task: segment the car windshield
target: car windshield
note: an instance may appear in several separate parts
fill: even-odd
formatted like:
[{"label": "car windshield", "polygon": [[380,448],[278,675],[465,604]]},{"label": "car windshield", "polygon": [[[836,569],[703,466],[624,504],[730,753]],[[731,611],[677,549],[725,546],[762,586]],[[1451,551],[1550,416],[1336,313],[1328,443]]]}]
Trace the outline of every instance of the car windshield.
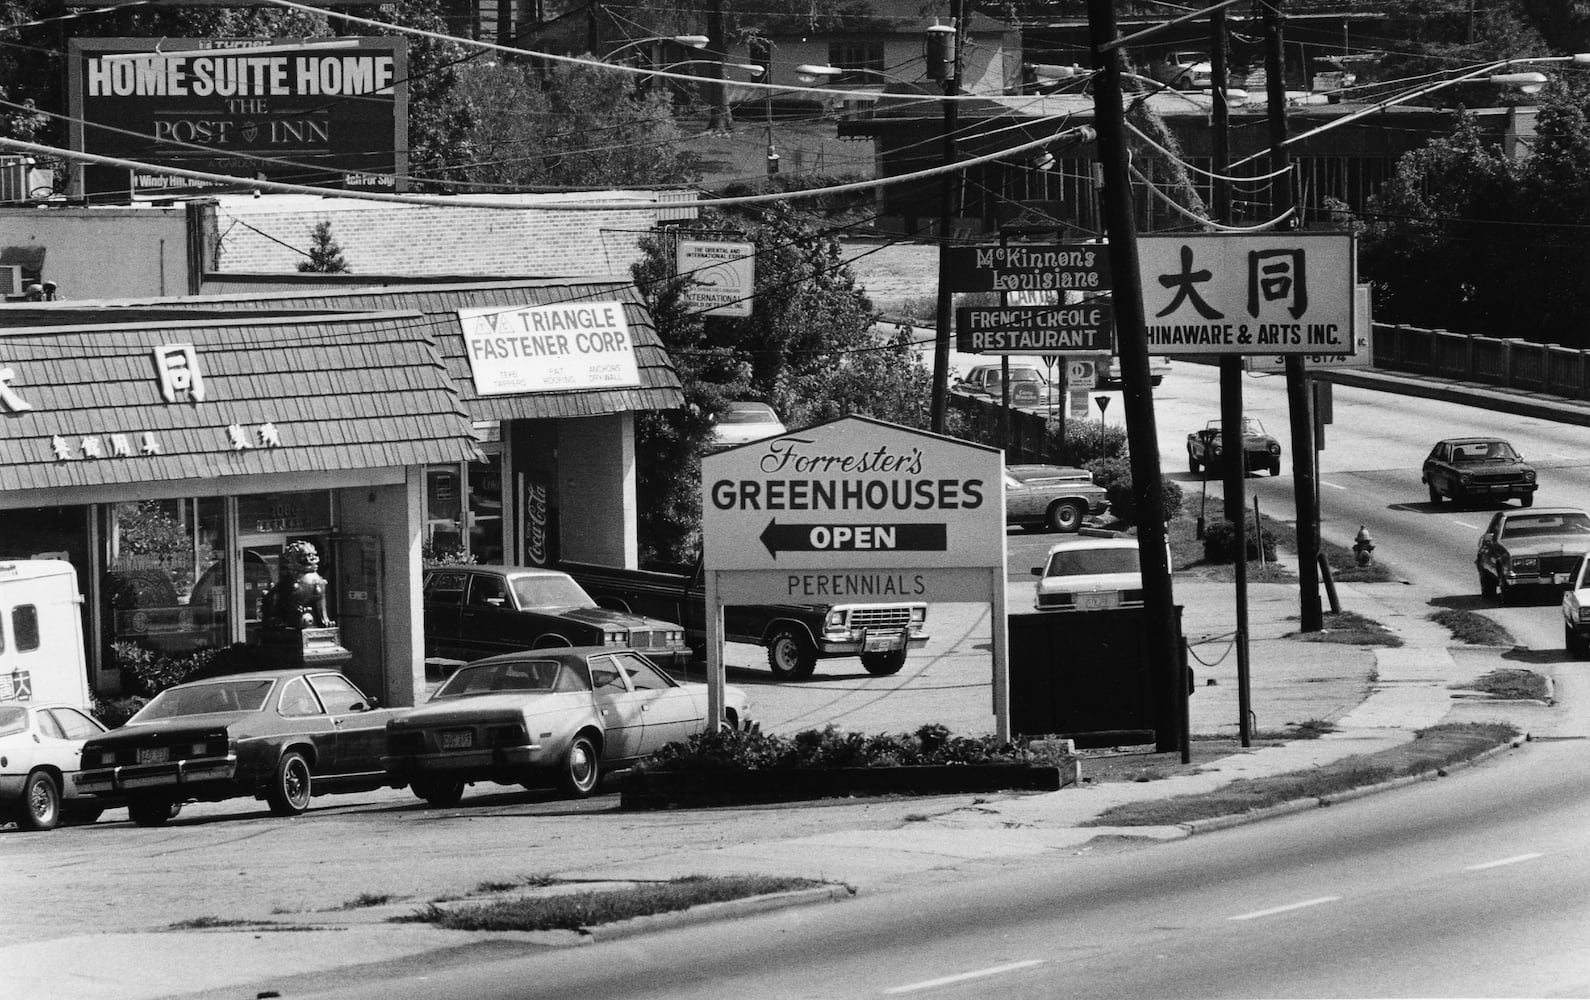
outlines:
[{"label": "car windshield", "polygon": [[511,581],[519,608],[597,608],[596,603],[572,578],[559,574],[516,577]]},{"label": "car windshield", "polygon": [[1554,514],[1542,513],[1510,517],[1503,521],[1501,535],[1510,538],[1522,538],[1566,534],[1571,535],[1590,534],[1590,515],[1583,512],[1567,512]]},{"label": "car windshield", "polygon": [[[1246,436],[1266,436],[1267,432],[1261,422],[1256,418],[1244,417],[1242,421],[1242,433]],[[1212,430],[1220,430],[1223,426],[1221,420],[1215,419],[1208,422],[1207,427]]]},{"label": "car windshield", "polygon": [[221,680],[169,689],[159,694],[131,719],[130,723],[146,722],[154,720],[224,712],[257,711],[264,705],[275,683],[272,678]]},{"label": "car windshield", "polygon": [[1501,460],[1514,461],[1519,458],[1511,445],[1502,441],[1464,443],[1453,447],[1453,461],[1458,464],[1474,462],[1496,461]]},{"label": "car windshield", "polygon": [[27,710],[20,706],[6,706],[0,708],[0,736],[8,735],[25,731],[27,727]]},{"label": "car windshield", "polygon": [[769,407],[753,408],[730,408],[723,411],[718,418],[718,422],[726,424],[760,424],[777,423],[778,419],[775,413]]},{"label": "car windshield", "polygon": [[1045,572],[1045,577],[1070,576],[1139,572],[1139,554],[1137,548],[1119,547],[1105,548],[1081,548],[1064,550],[1052,554]]},{"label": "car windshield", "polygon": [[571,666],[558,660],[536,659],[466,666],[454,673],[432,696],[432,700],[439,700],[502,692],[525,693],[543,693],[590,690],[582,674]]}]

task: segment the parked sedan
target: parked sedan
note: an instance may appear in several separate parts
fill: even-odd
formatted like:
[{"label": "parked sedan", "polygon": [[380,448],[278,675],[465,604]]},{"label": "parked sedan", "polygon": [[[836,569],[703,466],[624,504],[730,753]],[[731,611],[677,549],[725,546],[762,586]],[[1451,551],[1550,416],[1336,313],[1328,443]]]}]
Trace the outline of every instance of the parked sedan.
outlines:
[{"label": "parked sedan", "polygon": [[1064,532],[1078,531],[1087,517],[1103,515],[1109,507],[1106,491],[1094,483],[1092,473],[1084,469],[1046,465],[1011,465],[1005,469],[1005,496],[1006,524]]},{"label": "parked sedan", "polygon": [[1446,496],[1459,506],[1478,499],[1497,500],[1518,499],[1522,507],[1531,507],[1538,486],[1536,470],[1519,455],[1509,442],[1498,438],[1472,437],[1438,441],[1423,463],[1421,481],[1427,484],[1431,504],[1438,504]]},{"label": "parked sedan", "polygon": [[64,819],[93,823],[106,804],[80,794],[77,782],[80,759],[86,739],[105,733],[107,729],[91,716],[71,705],[18,703],[0,704],[0,820],[13,819],[21,829],[39,831],[52,829]]},{"label": "parked sedan", "polygon": [[1048,551],[1044,565],[1031,568],[1033,575],[1039,578],[1034,607],[1040,611],[1080,612],[1143,605],[1144,595],[1137,539],[1108,533],[1097,535],[1085,533],[1055,543]]},{"label": "parked sedan", "polygon": [[572,577],[561,571],[527,567],[469,565],[431,568],[425,572],[423,599],[426,656],[469,661],[492,655],[529,649],[591,645],[634,648],[666,665],[685,664],[692,658],[682,625],[599,606]]},{"label": "parked sedan", "polygon": [[178,685],[160,693],[121,728],[87,741],[76,786],[82,793],[125,795],[131,820],[142,826],[159,826],[172,816],[172,807],[186,801],[216,801],[246,796],[265,800],[275,815],[297,815],[307,810],[312,795],[328,792],[368,791],[391,783],[380,763],[385,750],[386,725],[396,710],[380,709],[341,673],[309,667],[244,673]]},{"label": "parked sedan", "polygon": [[[1049,396],[1049,386],[1043,375],[1032,366],[1011,365],[1008,372],[1009,400],[1011,406],[1035,406],[1047,403]],[[1004,367],[1000,365],[978,365],[969,369],[965,376],[957,380],[952,388],[961,392],[988,396],[996,402],[1004,399],[1006,379]]]},{"label": "parked sedan", "polygon": [[1576,659],[1590,658],[1590,554],[1579,559],[1571,573],[1561,604],[1561,609],[1564,621],[1564,647],[1569,656]]},{"label": "parked sedan", "polygon": [[[1275,476],[1280,474],[1282,449],[1278,441],[1266,431],[1261,421],[1252,417],[1244,417],[1242,421],[1242,440],[1244,455],[1244,473],[1248,474],[1263,469]],[[1203,467],[1212,471],[1224,467],[1222,420],[1215,419],[1207,422],[1206,426],[1189,434],[1187,440],[1188,468],[1191,473],[1198,474]]]},{"label": "parked sedan", "polygon": [[1546,507],[1528,510],[1506,509],[1495,514],[1479,540],[1476,557],[1480,591],[1483,597],[1499,596],[1504,603],[1511,602],[1518,587],[1567,585],[1580,558],[1590,547],[1590,514],[1576,508]]},{"label": "parked sedan", "polygon": [[726,408],[717,416],[708,448],[716,450],[761,440],[786,433],[786,427],[774,409],[769,404],[753,401],[736,401],[728,403]]},{"label": "parked sedan", "polygon": [[[408,782],[415,794],[435,806],[456,805],[466,784],[486,781],[504,785],[555,785],[570,797],[586,797],[597,788],[604,770],[627,766],[669,743],[684,740],[706,728],[708,692],[703,684],[679,684],[635,650],[594,646],[520,652],[483,659],[457,670],[426,703],[395,718],[388,725],[389,754],[382,761],[396,782]],[[748,725],[749,701],[733,686],[725,688],[725,724],[735,728]]]}]

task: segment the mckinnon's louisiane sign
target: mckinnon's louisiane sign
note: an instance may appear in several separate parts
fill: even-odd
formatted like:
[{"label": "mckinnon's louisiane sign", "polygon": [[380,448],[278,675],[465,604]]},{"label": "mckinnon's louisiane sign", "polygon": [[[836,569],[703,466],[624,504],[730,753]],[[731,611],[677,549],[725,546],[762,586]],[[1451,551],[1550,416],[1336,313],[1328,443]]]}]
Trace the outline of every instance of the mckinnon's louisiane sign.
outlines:
[{"label": "mckinnon's louisiane sign", "polygon": [[[77,39],[70,42],[69,100],[72,118],[71,149],[161,167],[309,185],[387,191],[401,190],[407,167],[407,41],[395,37],[273,42],[257,39]],[[83,171],[82,194],[222,190],[230,185],[143,169],[88,164]]]},{"label": "mckinnon's louisiane sign", "polygon": [[1095,244],[1010,244],[952,247],[947,249],[952,290],[967,292],[993,291],[1008,292],[1059,291],[1099,292],[1109,289],[1108,251],[1106,246]]}]

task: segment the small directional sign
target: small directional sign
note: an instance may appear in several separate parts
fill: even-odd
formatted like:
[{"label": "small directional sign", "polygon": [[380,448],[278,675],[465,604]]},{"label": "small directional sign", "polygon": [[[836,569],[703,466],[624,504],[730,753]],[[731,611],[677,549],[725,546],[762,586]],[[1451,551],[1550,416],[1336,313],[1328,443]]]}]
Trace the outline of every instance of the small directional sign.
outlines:
[{"label": "small directional sign", "polygon": [[947,542],[947,524],[934,524],[780,524],[774,518],[759,538],[775,561],[780,552],[844,552],[899,551],[944,552]]}]

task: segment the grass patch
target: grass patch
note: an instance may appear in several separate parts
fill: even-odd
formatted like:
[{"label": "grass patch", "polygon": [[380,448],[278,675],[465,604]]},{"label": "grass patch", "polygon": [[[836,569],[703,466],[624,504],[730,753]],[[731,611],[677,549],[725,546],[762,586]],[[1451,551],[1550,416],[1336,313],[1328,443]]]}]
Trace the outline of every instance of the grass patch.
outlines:
[{"label": "grass patch", "polygon": [[[1235,581],[1235,564],[1206,562],[1203,540],[1197,536],[1197,524],[1194,518],[1178,515],[1168,524],[1167,531],[1172,567],[1178,572],[1188,572],[1203,578],[1225,582]],[[1250,560],[1247,565],[1247,578],[1250,583],[1294,582],[1296,575],[1273,561]]]},{"label": "grass patch", "polygon": [[201,916],[172,923],[168,925],[167,930],[190,930],[221,929],[243,927],[255,927],[275,923],[271,921],[267,921],[231,918],[222,918],[214,916]]},{"label": "grass patch", "polygon": [[[1398,579],[1388,567],[1378,561],[1373,561],[1365,566],[1357,566],[1355,554],[1351,548],[1334,543],[1322,538],[1320,542],[1320,550],[1325,556],[1333,580],[1338,583],[1379,582],[1388,582]],[[1292,538],[1295,543],[1295,529],[1288,525]]]},{"label": "grass patch", "polygon": [[1509,700],[1547,700],[1550,696],[1549,686],[1543,676],[1530,670],[1515,668],[1503,668],[1492,671],[1469,683],[1453,685],[1454,690],[1474,690],[1498,699]]},{"label": "grass patch", "polygon": [[1322,617],[1323,628],[1316,632],[1299,632],[1287,633],[1288,637],[1299,641],[1392,647],[1401,647],[1404,643],[1400,638],[1378,623],[1356,612],[1343,611],[1339,612],[1325,612]]},{"label": "grass patch", "polygon": [[335,909],[343,911],[348,911],[385,905],[398,899],[394,895],[386,893],[379,893],[363,892],[354,898],[343,903]]},{"label": "grass patch", "polygon": [[1508,646],[1516,645],[1516,641],[1506,629],[1487,616],[1472,611],[1456,609],[1440,609],[1428,615],[1428,619],[1448,629],[1456,640],[1473,645]]},{"label": "grass patch", "polygon": [[1300,799],[1320,798],[1406,776],[1427,774],[1473,758],[1519,735],[1513,726],[1497,723],[1469,724],[1444,724],[1419,731],[1410,743],[1373,754],[1352,756],[1314,769],[1263,778],[1239,780],[1207,794],[1180,796],[1160,800],[1121,804],[1082,825],[1086,826],[1145,826],[1172,825],[1254,811]]},{"label": "grass patch", "polygon": [[821,886],[825,883],[808,879],[765,876],[737,876],[717,877],[697,875],[673,879],[666,882],[641,884],[622,889],[539,896],[443,907],[432,904],[409,915],[392,918],[394,922],[431,923],[446,929],[473,931],[505,931],[574,930],[660,913],[680,911],[699,905]]}]

